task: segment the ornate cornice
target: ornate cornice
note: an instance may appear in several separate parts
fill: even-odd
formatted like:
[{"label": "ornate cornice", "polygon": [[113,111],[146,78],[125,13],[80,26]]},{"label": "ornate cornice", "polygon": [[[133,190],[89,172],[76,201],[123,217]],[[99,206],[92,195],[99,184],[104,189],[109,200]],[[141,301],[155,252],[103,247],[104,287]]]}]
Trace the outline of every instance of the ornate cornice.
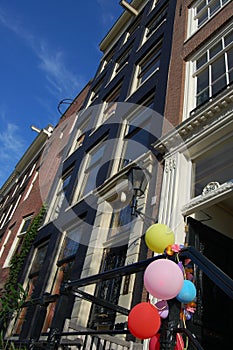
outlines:
[{"label": "ornate cornice", "polygon": [[[198,210],[202,209],[204,207],[212,205],[216,202],[219,202],[220,197],[225,198],[231,196],[233,193],[233,180],[229,180],[231,181],[226,182],[221,185],[216,186],[210,187],[208,191],[203,191],[203,193],[189,201],[186,205],[182,207],[181,211],[183,216],[189,215],[193,213]],[[206,189],[208,185],[204,188]]]},{"label": "ornate cornice", "polygon": [[[178,151],[184,151],[191,148],[193,144],[207,136],[212,135],[214,131],[220,131],[224,127],[231,124],[232,126],[233,100],[233,86],[230,86],[215,98],[207,103],[203,106],[191,112],[190,117],[185,120],[175,128],[162,137],[159,141],[154,144],[154,148],[160,153],[164,154],[165,158]],[[228,132],[228,127],[224,130]]]}]

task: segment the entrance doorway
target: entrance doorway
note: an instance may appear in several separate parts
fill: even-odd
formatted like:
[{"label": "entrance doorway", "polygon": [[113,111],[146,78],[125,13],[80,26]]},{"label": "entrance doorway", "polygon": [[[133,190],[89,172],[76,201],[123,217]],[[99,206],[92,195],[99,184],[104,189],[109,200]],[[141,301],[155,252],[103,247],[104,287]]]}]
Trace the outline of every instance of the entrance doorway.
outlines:
[{"label": "entrance doorway", "polygon": [[[197,309],[192,319],[187,326],[195,334],[205,350],[232,349],[233,312],[233,301],[212,282],[199,268],[195,268],[194,271],[195,284],[197,289]],[[188,244],[194,247],[209,259],[224,272],[233,279],[233,261],[232,257],[233,245],[233,239],[229,238],[217,231],[192,218],[188,218],[189,231],[187,241]]]}]

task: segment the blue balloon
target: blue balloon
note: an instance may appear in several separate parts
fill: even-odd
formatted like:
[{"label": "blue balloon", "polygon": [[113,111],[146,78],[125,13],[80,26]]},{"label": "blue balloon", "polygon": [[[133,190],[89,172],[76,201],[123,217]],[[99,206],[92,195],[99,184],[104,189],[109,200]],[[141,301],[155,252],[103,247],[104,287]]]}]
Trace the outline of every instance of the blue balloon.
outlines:
[{"label": "blue balloon", "polygon": [[188,303],[192,301],[193,301],[196,296],[196,288],[194,284],[190,281],[188,280],[184,280],[183,286],[180,292],[179,293],[176,297],[181,303]]}]

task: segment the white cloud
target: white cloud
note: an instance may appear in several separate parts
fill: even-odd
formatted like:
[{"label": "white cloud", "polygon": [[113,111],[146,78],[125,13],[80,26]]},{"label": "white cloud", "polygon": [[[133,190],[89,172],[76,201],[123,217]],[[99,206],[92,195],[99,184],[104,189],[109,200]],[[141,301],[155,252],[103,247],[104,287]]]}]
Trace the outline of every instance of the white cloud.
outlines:
[{"label": "white cloud", "polygon": [[47,87],[50,92],[56,97],[60,98],[64,96],[72,97],[77,94],[77,90],[83,86],[83,77],[77,77],[67,66],[65,59],[65,53],[60,50],[52,50],[51,45],[47,42],[41,38],[36,37],[25,28],[24,27],[21,20],[14,17],[14,18],[7,14],[0,8],[0,24],[7,28],[18,36],[32,50],[39,61],[38,68],[45,73],[45,77],[48,83]]},{"label": "white cloud", "polygon": [[[3,128],[3,123],[1,123],[0,140],[0,186],[6,180],[13,170],[17,161],[18,161],[24,152],[25,144],[24,140],[20,137],[19,128],[16,124],[11,123],[7,123],[5,128]],[[4,120],[4,115],[1,115],[1,119]]]},{"label": "white cloud", "polygon": [[97,0],[97,4],[100,6],[102,15],[101,16],[101,20],[102,24],[104,27],[108,27],[108,26],[112,25],[115,18],[115,16],[114,12],[111,8],[111,2],[108,0]]},{"label": "white cloud", "polygon": [[25,145],[23,140],[19,135],[18,130],[19,132],[19,127],[16,125],[12,123],[7,123],[6,128],[1,131],[0,132],[0,145],[1,143],[0,152],[0,157],[1,161],[4,160],[10,159],[17,158],[21,155]]}]

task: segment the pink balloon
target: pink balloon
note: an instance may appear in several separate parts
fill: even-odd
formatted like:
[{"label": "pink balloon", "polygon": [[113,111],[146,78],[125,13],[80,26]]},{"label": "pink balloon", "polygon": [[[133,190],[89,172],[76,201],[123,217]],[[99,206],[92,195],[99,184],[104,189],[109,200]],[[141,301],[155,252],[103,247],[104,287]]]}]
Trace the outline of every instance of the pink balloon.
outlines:
[{"label": "pink balloon", "polygon": [[172,298],[176,297],[182,288],[184,281],[183,274],[181,270],[177,264],[170,260],[166,259],[159,259],[149,264],[144,273],[144,284],[147,291],[153,296],[159,299],[166,300],[172,299]]}]

